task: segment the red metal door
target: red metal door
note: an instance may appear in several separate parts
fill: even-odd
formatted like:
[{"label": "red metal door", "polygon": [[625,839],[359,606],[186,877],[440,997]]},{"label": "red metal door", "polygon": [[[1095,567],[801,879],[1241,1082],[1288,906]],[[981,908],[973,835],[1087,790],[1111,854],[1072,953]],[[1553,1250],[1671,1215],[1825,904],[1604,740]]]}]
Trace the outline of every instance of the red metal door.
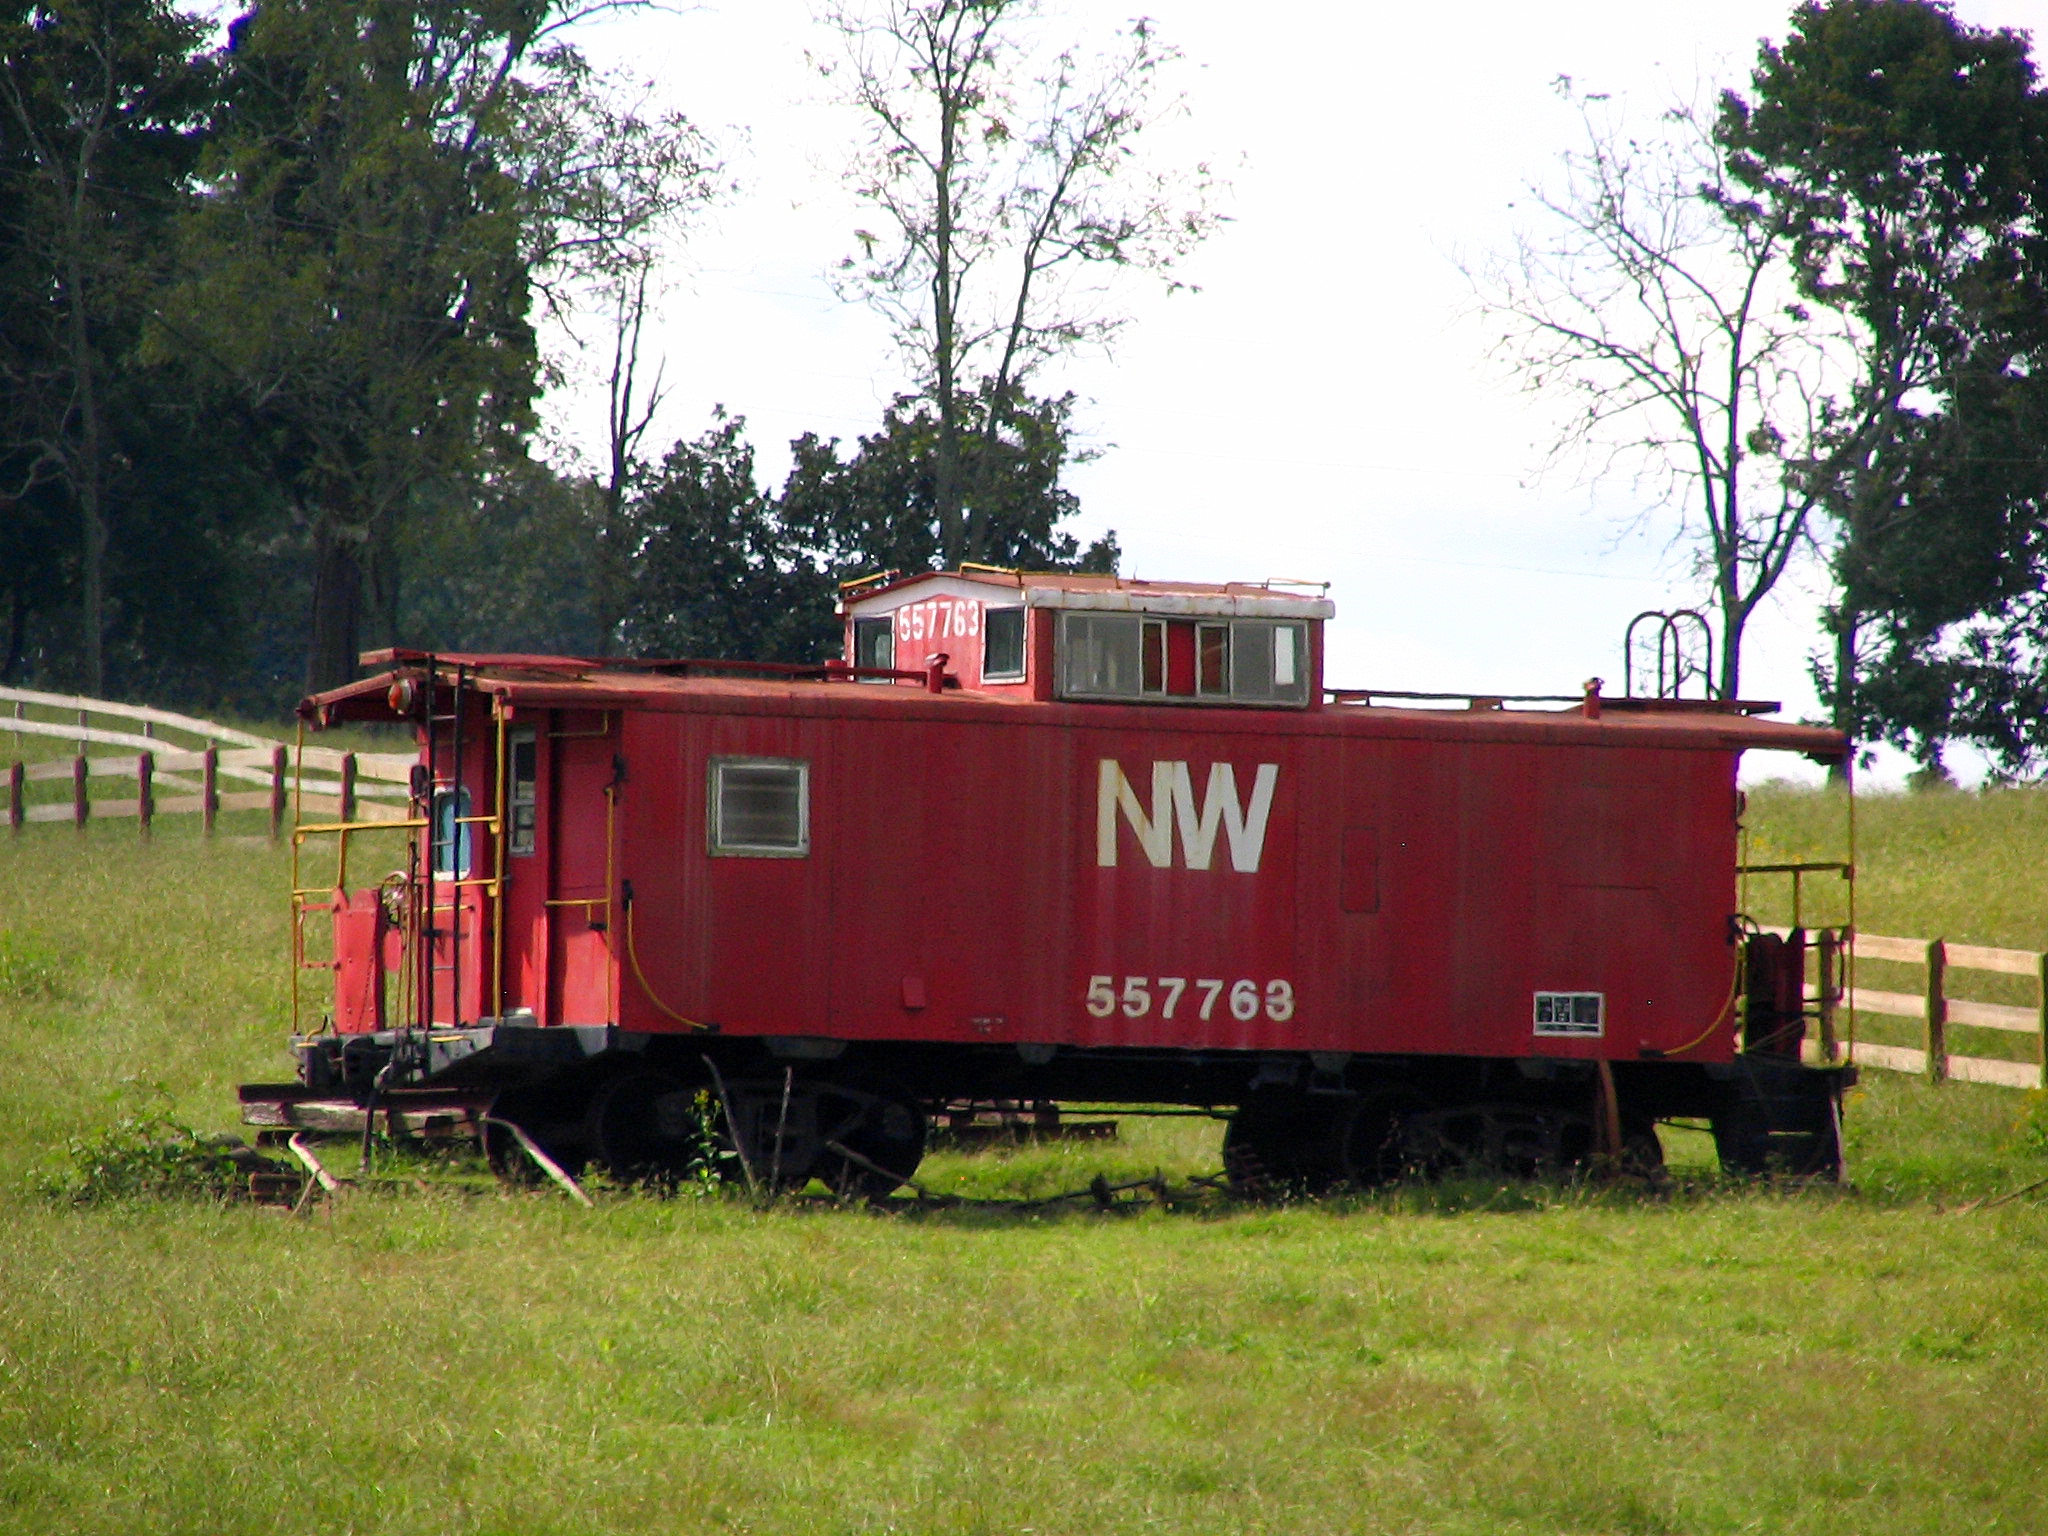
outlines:
[{"label": "red metal door", "polygon": [[460,790],[444,786],[434,793],[429,830],[429,870],[424,917],[429,940],[425,947],[423,1014],[428,1025],[474,1024],[483,1015],[489,958],[486,919],[486,882],[492,856],[488,827],[476,819],[476,798],[467,787]]},{"label": "red metal door", "polygon": [[543,1016],[549,1023],[583,1025],[617,1022],[612,924],[614,895],[611,885],[616,740],[610,717],[559,711],[550,735],[551,782],[546,799],[548,873],[546,906],[548,994]]}]

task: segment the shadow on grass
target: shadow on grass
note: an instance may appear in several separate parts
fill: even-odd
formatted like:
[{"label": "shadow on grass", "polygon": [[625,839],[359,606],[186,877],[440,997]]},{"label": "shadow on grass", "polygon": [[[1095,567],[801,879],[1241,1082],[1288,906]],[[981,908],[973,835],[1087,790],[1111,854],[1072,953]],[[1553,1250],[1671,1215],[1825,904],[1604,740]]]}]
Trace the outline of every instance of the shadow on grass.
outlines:
[{"label": "shadow on grass", "polygon": [[965,1227],[998,1227],[1055,1222],[1145,1219],[1224,1220],[1280,1212],[1314,1213],[1335,1218],[1439,1217],[1452,1218],[1491,1214],[1539,1214],[1563,1210],[1610,1211],[1682,1210],[1738,1202],[1866,1203],[1855,1188],[1812,1179],[1745,1179],[1689,1174],[1655,1181],[1639,1177],[1522,1179],[1474,1176],[1404,1181],[1369,1190],[1344,1189],[1321,1194],[1251,1193],[1220,1187],[1167,1186],[1163,1193],[1123,1195],[1104,1202],[1081,1192],[1058,1199],[930,1201],[905,1192],[867,1205],[868,1210],[907,1222]]}]

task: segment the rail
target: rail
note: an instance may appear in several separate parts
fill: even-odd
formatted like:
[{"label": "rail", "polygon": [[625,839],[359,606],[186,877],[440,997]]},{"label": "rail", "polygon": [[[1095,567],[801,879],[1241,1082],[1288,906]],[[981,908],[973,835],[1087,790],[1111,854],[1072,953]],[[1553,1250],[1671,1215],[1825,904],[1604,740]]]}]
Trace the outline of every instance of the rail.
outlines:
[{"label": "rail", "polygon": [[1397,708],[1442,707],[1454,711],[1499,711],[1522,706],[1575,706],[1596,715],[1597,708],[1623,713],[1650,714],[1700,714],[1745,715],[1775,713],[1782,708],[1776,701],[1614,696],[1601,694],[1589,684],[1589,693],[1553,695],[1449,691],[1445,692],[1360,688],[1324,688],[1324,698],[1333,705],[1370,709],[1382,700]]},{"label": "rail", "polygon": [[[1834,1057],[1873,1067],[1922,1075],[1934,1083],[1953,1080],[2029,1089],[2048,1089],[2048,953],[1854,932],[1846,948],[1854,959],[1915,966],[1923,970],[1920,990],[1909,992],[1850,985],[1839,992],[1839,1005],[1858,1013],[1917,1020],[1922,1034],[1919,1047],[1888,1045],[1853,1039],[1834,1051],[1827,1040],[1807,1042],[1808,1055],[1816,1060]],[[1952,1026],[2034,1035],[2033,1060],[2025,1061],[1954,1054],[1948,1050],[1948,1030]],[[2025,977],[2034,983],[2034,1002],[2027,1006],[1952,996],[1949,978],[1957,970]],[[1809,991],[1808,1002],[1822,1003],[1819,992]],[[1788,928],[1763,930],[1787,935]]]}]

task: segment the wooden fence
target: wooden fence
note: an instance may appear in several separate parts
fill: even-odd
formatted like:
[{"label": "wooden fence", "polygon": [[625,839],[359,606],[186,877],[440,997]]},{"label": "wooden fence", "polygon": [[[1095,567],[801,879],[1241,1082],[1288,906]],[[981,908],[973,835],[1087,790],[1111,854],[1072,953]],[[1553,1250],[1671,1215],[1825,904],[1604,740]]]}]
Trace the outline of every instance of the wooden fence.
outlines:
[{"label": "wooden fence", "polygon": [[[159,815],[197,814],[209,833],[222,811],[266,811],[275,837],[290,806],[347,820],[404,820],[413,754],[354,753],[319,747],[290,748],[285,743],[196,718],[153,708],[31,690],[0,688],[0,732],[77,742],[76,756],[29,763],[15,759],[7,770],[6,810],[9,827],[18,832],[31,823],[66,822],[82,828],[94,819],[133,818],[144,836]],[[69,791],[50,798],[30,787],[61,782]],[[125,754],[89,755],[94,746],[130,748]],[[29,715],[29,709],[66,715],[61,721]],[[114,781],[96,798],[95,779]],[[140,728],[114,729],[106,721]]]},{"label": "wooden fence", "polygon": [[[1931,1081],[1958,1080],[2030,1089],[2048,1089],[2048,955],[2038,952],[1869,934],[1854,934],[1849,949],[1856,959],[1913,965],[1922,968],[1922,986],[1919,992],[1901,992],[1857,986],[1846,989],[1838,1003],[1855,1012],[1913,1019],[1920,1023],[1921,1043],[1918,1047],[1890,1046],[1856,1039],[1849,1057],[1862,1065],[1925,1075]],[[1953,1025],[2034,1035],[2031,1062],[1950,1054],[1946,1032]],[[1952,976],[1969,971],[2024,977],[2033,981],[2034,1001],[2029,1005],[1985,1002],[1953,995]],[[1808,1053],[1817,1060],[1824,1049],[1822,1042],[1809,1041]]]}]

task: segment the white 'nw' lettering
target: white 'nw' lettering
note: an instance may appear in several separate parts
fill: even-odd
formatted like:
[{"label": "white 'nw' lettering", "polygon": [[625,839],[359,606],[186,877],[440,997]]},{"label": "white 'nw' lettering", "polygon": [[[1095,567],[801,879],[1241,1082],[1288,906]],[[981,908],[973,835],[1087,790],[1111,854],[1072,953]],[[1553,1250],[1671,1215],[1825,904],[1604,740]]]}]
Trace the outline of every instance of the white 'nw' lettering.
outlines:
[{"label": "white 'nw' lettering", "polygon": [[1117,760],[1104,759],[1099,762],[1097,839],[1098,865],[1113,868],[1118,862],[1118,815],[1127,820],[1151,866],[1164,868],[1170,864],[1174,831],[1178,831],[1185,866],[1202,871],[1211,868],[1217,831],[1224,831],[1234,871],[1254,874],[1259,869],[1278,773],[1278,764],[1259,764],[1248,806],[1239,800],[1234,768],[1228,763],[1212,764],[1203,801],[1198,806],[1186,761],[1153,763],[1149,814]]}]

